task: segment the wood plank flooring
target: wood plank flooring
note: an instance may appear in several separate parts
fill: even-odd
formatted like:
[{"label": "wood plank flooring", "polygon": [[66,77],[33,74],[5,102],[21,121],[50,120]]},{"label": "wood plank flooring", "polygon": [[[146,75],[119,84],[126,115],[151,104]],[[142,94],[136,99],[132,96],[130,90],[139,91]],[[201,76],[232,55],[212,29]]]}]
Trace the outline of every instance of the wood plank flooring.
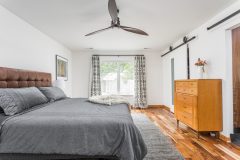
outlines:
[{"label": "wood plank flooring", "polygon": [[192,130],[180,122],[180,128],[177,128],[176,121],[173,114],[169,111],[163,108],[157,107],[152,107],[152,108],[141,110],[132,110],[132,112],[140,112],[146,114],[160,129],[165,135],[169,136],[175,145],[178,150],[179,150],[186,160],[240,160],[240,148],[230,143],[228,143],[210,136],[209,134],[201,134],[200,139],[197,138],[197,133]]}]

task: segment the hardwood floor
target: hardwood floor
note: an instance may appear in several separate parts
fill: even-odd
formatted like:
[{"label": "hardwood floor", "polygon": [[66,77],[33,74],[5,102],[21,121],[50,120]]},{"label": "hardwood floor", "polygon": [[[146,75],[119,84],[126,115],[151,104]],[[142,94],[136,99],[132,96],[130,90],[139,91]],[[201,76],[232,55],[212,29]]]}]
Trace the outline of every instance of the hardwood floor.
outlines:
[{"label": "hardwood floor", "polygon": [[160,129],[165,135],[169,136],[175,145],[178,150],[179,150],[186,160],[240,160],[240,148],[230,143],[214,138],[207,134],[201,134],[200,139],[197,138],[197,133],[192,130],[183,124],[181,122],[179,128],[177,128],[176,121],[173,114],[169,111],[163,108],[157,107],[153,108],[141,110],[131,110],[134,112],[140,112],[146,114]]}]

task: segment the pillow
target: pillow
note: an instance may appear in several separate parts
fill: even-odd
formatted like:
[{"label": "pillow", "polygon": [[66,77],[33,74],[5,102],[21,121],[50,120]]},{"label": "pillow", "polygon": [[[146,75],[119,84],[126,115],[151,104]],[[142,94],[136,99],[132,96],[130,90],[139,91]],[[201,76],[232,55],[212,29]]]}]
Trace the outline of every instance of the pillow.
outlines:
[{"label": "pillow", "polygon": [[67,98],[65,94],[60,88],[56,87],[39,87],[39,90],[47,97],[50,102],[52,102],[66,98]]},{"label": "pillow", "polygon": [[29,88],[25,88],[7,89],[0,89],[0,106],[3,110],[6,115],[13,115],[21,112],[34,106],[46,103],[48,102],[47,98],[35,87],[31,87]]}]

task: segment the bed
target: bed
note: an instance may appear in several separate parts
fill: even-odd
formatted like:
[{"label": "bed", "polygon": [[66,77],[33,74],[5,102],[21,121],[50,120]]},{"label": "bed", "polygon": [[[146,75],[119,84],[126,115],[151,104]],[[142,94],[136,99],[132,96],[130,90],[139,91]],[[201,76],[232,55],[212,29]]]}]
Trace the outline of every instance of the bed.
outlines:
[{"label": "bed", "polygon": [[[6,116],[0,113],[0,159],[12,159],[17,160],[24,159],[32,159],[36,160],[49,159],[81,159],[85,158],[102,159],[137,160],[142,160],[147,153],[147,149],[140,133],[132,120],[129,108],[126,104],[121,104],[110,106],[90,103],[85,98],[66,98],[61,100],[38,105],[11,116]],[[0,88],[41,87],[47,87],[51,86],[51,74],[47,73],[27,71],[7,68],[0,68]]]}]

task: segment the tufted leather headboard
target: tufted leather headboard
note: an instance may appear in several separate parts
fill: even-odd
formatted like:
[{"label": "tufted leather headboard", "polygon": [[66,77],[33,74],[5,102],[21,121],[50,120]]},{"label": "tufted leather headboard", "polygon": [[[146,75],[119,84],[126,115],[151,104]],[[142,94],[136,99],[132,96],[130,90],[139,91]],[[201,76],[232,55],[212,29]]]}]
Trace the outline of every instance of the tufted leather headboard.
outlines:
[{"label": "tufted leather headboard", "polygon": [[16,69],[6,68],[0,67],[0,88],[14,88],[33,87],[47,87],[52,86],[51,75],[50,73],[46,73],[40,72],[31,71]]}]

